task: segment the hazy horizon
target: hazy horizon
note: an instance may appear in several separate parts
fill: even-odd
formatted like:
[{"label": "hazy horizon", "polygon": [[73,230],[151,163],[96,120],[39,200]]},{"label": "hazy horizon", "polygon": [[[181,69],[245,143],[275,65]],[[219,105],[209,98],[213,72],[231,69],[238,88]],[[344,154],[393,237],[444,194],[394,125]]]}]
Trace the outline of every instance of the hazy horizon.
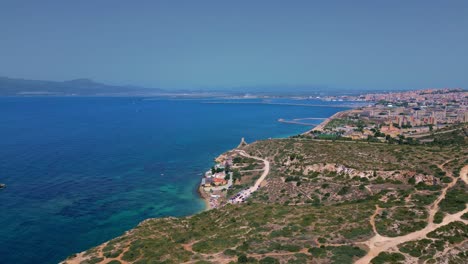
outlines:
[{"label": "hazy horizon", "polygon": [[88,77],[97,82],[116,85],[130,85],[166,89],[239,90],[243,88],[284,87],[293,92],[303,89],[356,90],[395,90],[452,87],[467,87],[468,77],[465,72],[468,65],[468,33],[468,1],[449,1],[393,1],[389,2],[363,1],[329,1],[325,2],[297,1],[291,4],[278,1],[238,1],[234,2],[204,1],[189,2],[179,1],[141,1],[134,3],[123,1],[82,1],[78,3],[58,1],[23,2],[19,1],[3,1],[0,5],[0,31],[5,37],[0,44],[0,75],[5,77],[41,80],[62,81]]},{"label": "hazy horizon", "polygon": [[[184,93],[222,95],[222,94],[239,96],[240,95],[250,95],[293,96],[318,96],[341,95],[354,95],[377,92],[390,92],[414,90],[419,90],[414,88],[390,89],[368,88],[332,88],[325,86],[309,86],[305,85],[301,86],[276,85],[264,86],[249,86],[229,87],[219,88],[215,87],[209,88],[192,88],[166,89],[159,87],[147,87],[130,84],[116,85],[87,78],[81,78],[70,80],[43,80],[19,78],[14,78],[0,75],[0,97],[4,89],[14,89],[13,93],[20,94],[26,92],[26,94],[36,93],[38,95],[51,92],[49,88],[53,89],[53,93],[60,92],[71,93],[66,90],[72,88],[79,89],[97,87],[104,89],[108,89],[108,96],[117,93],[112,88],[126,88],[127,94],[132,95],[132,89],[136,89],[133,94],[143,94],[147,92],[154,95],[158,93],[163,94],[170,94],[174,93],[179,94]],[[425,87],[438,89],[443,88],[464,88],[462,87]]]}]

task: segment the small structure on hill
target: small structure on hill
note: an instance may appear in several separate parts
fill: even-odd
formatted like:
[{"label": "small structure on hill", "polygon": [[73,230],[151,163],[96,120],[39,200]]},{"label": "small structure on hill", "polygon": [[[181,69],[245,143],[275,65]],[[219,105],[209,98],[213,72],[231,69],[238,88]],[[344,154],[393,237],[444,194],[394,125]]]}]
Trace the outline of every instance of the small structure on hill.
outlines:
[{"label": "small structure on hill", "polygon": [[237,148],[241,148],[248,145],[248,144],[245,140],[243,136],[241,139],[241,141]]}]

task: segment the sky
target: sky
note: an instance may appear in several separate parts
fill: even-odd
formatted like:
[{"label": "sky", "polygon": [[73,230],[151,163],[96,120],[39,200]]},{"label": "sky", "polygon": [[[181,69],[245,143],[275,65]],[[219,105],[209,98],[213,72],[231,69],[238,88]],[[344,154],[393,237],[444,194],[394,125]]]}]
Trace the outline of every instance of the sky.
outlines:
[{"label": "sky", "polygon": [[227,1],[181,1],[177,0],[159,1],[82,0],[78,1],[60,0],[56,1],[42,0],[0,0],[0,76],[57,81],[85,78],[112,84],[128,84],[169,89],[235,89],[239,87],[296,87],[338,89],[401,89],[439,87],[468,87],[468,0],[402,0],[382,1],[376,0],[278,1],[274,0],[262,1],[249,0]]}]

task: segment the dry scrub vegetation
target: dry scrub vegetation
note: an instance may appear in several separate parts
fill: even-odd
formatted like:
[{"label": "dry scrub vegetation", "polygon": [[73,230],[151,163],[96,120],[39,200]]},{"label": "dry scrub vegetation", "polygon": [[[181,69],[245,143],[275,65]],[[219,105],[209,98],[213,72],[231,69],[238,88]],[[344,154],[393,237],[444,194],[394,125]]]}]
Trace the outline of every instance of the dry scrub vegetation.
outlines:
[{"label": "dry scrub vegetation", "polygon": [[[268,140],[256,142],[243,148],[249,155],[269,159],[272,169],[266,179],[267,183],[244,204],[227,206],[188,217],[178,218],[149,219],[125,234],[91,250],[70,257],[66,262],[72,263],[209,263],[351,263],[369,254],[368,241],[378,235],[395,239],[443,221],[444,217],[465,210],[468,199],[466,183],[458,178],[462,167],[467,165],[468,149],[466,144],[426,145],[398,145],[345,141],[339,142],[298,139]],[[426,263],[464,263],[467,258],[468,236],[466,213],[460,219],[441,226],[422,237],[400,244],[389,251],[382,251],[372,259],[371,263],[404,263],[420,260]],[[431,210],[437,210],[431,224],[429,215]]]}]

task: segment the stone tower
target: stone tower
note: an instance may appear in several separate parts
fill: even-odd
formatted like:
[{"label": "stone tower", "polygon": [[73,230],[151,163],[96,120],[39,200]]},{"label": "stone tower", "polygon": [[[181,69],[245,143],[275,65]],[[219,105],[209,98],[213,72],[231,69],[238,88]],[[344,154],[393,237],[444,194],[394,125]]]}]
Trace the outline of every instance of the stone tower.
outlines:
[{"label": "stone tower", "polygon": [[248,145],[243,136],[241,139],[241,141],[237,148],[240,148],[245,146]]}]

